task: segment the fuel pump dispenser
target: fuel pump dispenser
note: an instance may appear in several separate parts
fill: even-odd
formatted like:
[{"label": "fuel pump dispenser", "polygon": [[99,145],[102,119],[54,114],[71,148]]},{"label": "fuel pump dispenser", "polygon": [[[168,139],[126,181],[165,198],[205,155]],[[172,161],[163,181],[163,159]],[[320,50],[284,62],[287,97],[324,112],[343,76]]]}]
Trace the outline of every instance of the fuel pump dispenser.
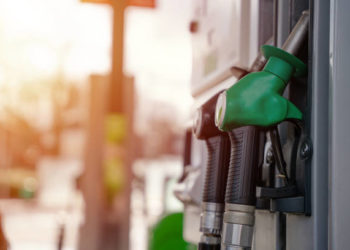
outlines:
[{"label": "fuel pump dispenser", "polygon": [[[305,12],[300,19],[281,49],[268,45],[262,46],[262,52],[268,61],[262,71],[248,74],[231,87],[220,94],[216,105],[215,120],[216,125],[220,130],[228,132],[231,142],[231,156],[226,190],[225,205],[225,211],[223,219],[222,244],[222,249],[228,250],[239,249],[251,249],[254,225],[254,215],[256,203],[256,194],[258,166],[261,159],[260,154],[263,143],[264,133],[270,131],[274,152],[280,174],[285,178],[286,187],[289,187],[288,174],[286,170],[278,138],[278,131],[275,126],[284,121],[294,121],[297,126],[302,127],[302,112],[292,103],[281,96],[291,77],[300,77],[306,74],[306,65],[294,55],[305,39],[308,26],[308,12]],[[282,193],[281,197],[297,195],[284,193],[279,189],[275,193]],[[269,197],[273,199],[278,197]]]},{"label": "fuel pump dispenser", "polygon": [[[221,234],[216,234],[216,239],[221,238],[221,249],[286,250],[305,250],[348,249],[348,239],[346,231],[350,223],[348,214],[350,202],[346,199],[350,185],[349,152],[349,123],[348,108],[350,101],[347,69],[349,64],[350,18],[348,12],[350,1],[344,0],[323,1],[319,0],[293,0],[289,1],[267,0],[252,1],[240,0],[213,1],[191,0],[196,4],[192,7],[191,26],[192,62],[191,94],[197,107],[220,91],[225,90],[217,102],[216,123],[228,136],[231,141],[232,151],[225,194],[225,200]],[[192,160],[184,170],[184,176],[179,184],[185,187],[181,194],[192,194],[184,197],[184,238],[191,243],[198,244],[202,235],[210,235],[199,230],[201,195],[206,166],[202,163],[206,158],[205,143],[191,135],[192,143],[188,153]],[[276,47],[263,46],[262,51],[267,58],[256,57],[262,44],[270,44]],[[273,42],[267,42],[271,36]]]},{"label": "fuel pump dispenser", "polygon": [[217,100],[218,94],[217,94],[206,102],[198,109],[195,117],[193,131],[196,137],[201,140],[205,140],[207,151],[207,162],[204,187],[203,190],[200,225],[200,230],[202,234],[198,247],[199,250],[211,250],[220,249],[221,240],[220,236],[224,209],[224,202],[227,176],[230,157],[230,142],[227,134],[219,130],[215,125],[214,119],[215,113],[215,107]]}]

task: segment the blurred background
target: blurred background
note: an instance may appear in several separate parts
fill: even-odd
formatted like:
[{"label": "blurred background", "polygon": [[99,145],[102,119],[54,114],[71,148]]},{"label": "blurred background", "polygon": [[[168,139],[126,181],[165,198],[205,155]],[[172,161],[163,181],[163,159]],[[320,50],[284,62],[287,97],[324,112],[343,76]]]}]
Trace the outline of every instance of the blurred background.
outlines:
[{"label": "blurred background", "polygon": [[173,195],[174,185],[182,173],[183,132],[189,118],[192,101],[190,93],[191,49],[189,25],[191,0],[129,0],[0,0],[0,207],[2,231],[0,239],[2,249],[23,250],[40,250],[63,249],[67,250],[120,249],[147,250],[151,229],[162,216],[182,210],[182,205]]}]

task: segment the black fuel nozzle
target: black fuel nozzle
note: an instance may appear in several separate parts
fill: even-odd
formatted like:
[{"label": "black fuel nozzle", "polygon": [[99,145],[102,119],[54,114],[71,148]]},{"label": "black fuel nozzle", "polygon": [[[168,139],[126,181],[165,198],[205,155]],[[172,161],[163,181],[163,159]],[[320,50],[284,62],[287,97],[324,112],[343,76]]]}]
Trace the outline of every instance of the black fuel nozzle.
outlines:
[{"label": "black fuel nozzle", "polygon": [[210,99],[198,109],[194,121],[193,132],[198,139],[205,141],[207,148],[207,161],[205,179],[203,190],[201,220],[200,230],[202,234],[201,240],[197,249],[220,249],[221,238],[220,238],[222,223],[224,208],[226,183],[230,156],[230,143],[229,136],[225,133],[219,130],[215,125],[214,116],[215,118],[215,108],[218,94]]},{"label": "black fuel nozzle", "polygon": [[254,230],[256,195],[256,187],[258,166],[262,158],[263,134],[259,129],[253,126],[246,126],[228,131],[231,143],[231,156],[226,190],[225,205],[225,209],[222,234],[222,249],[250,249]]}]

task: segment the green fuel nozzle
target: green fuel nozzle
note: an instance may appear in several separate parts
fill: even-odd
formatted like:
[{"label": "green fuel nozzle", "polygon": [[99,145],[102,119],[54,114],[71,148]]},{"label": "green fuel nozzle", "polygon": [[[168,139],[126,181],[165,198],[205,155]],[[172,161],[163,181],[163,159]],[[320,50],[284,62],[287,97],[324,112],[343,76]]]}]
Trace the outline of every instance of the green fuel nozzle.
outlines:
[{"label": "green fuel nozzle", "polygon": [[[216,104],[215,123],[220,130],[227,132],[230,138],[231,146],[230,162],[225,197],[225,209],[221,237],[221,250],[239,249],[251,250],[254,229],[256,197],[257,171],[263,157],[263,150],[265,142],[265,131],[260,127],[269,127],[277,124],[287,119],[302,119],[302,114],[298,108],[282,96],[283,92],[291,77],[298,77],[306,74],[306,65],[293,55],[298,52],[307,37],[309,20],[309,14],[307,10],[302,15],[285,42],[282,49],[266,45],[261,49],[267,63],[259,56],[254,63],[250,72],[261,71],[248,74],[227,90],[221,93]],[[283,163],[283,156],[278,162]],[[263,63],[265,67],[261,70]],[[279,149],[275,145],[273,148]]]},{"label": "green fuel nozzle", "polygon": [[296,106],[282,96],[284,90],[292,76],[298,77],[306,74],[306,65],[296,57],[283,50],[266,44],[261,50],[268,61],[262,71],[248,74],[219,96],[216,107],[215,118],[216,125],[220,130],[228,132],[231,144],[231,156],[225,198],[225,209],[221,239],[222,249],[251,249],[255,218],[254,214],[256,198],[256,183],[257,169],[260,163],[262,146],[264,142],[262,131],[258,128],[273,126],[287,119],[302,119],[302,113]]},{"label": "green fuel nozzle", "polygon": [[283,92],[291,77],[299,77],[305,75],[307,71],[306,65],[299,59],[295,56],[281,49],[268,45],[264,45],[261,49],[264,55],[268,61],[262,71],[251,73],[247,75],[221,94],[218,99],[216,107],[215,121],[216,125],[220,130],[229,131],[235,128],[248,125],[264,127],[275,125],[287,119],[302,119],[302,113],[295,105],[288,100],[282,97]]}]

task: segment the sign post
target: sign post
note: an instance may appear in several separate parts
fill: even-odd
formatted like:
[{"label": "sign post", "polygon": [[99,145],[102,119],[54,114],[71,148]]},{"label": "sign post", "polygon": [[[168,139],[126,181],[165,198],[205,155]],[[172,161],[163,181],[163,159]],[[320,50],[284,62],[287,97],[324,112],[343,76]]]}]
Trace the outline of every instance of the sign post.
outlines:
[{"label": "sign post", "polygon": [[131,166],[133,158],[132,141],[133,85],[133,79],[125,77],[123,73],[125,9],[130,6],[156,8],[155,0],[79,0],[84,3],[103,4],[110,5],[113,9],[112,68],[110,77],[94,77],[91,81],[91,103],[88,139],[85,160],[85,167],[82,185],[86,206],[86,214],[85,223],[80,233],[79,250],[94,250],[98,249],[111,250],[121,250],[128,249],[129,239],[129,226],[131,182]]}]

